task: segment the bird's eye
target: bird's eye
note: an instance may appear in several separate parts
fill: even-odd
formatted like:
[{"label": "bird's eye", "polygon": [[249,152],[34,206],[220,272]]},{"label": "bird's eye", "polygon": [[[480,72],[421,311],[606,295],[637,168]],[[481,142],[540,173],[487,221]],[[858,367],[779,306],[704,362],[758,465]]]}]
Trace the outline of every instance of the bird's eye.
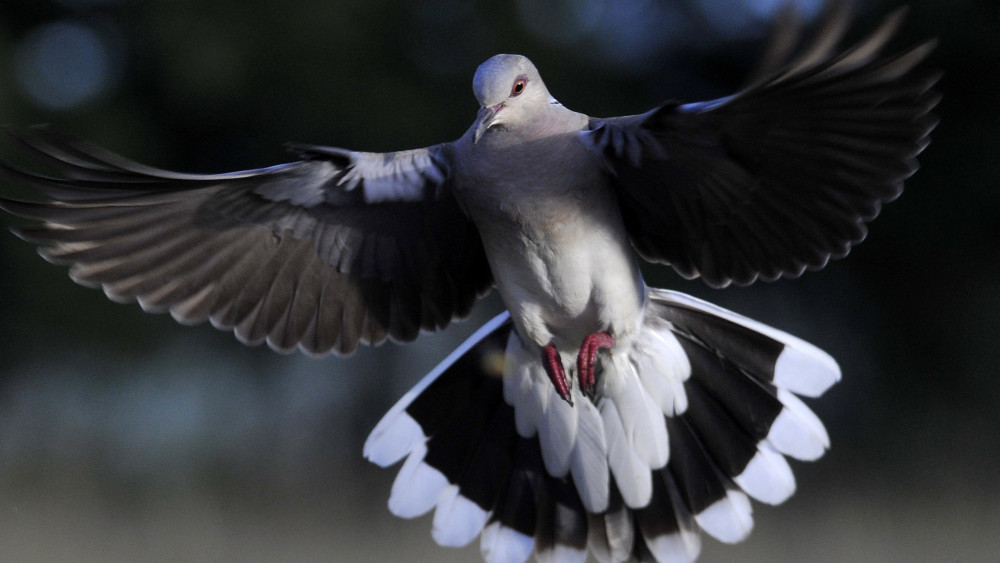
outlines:
[{"label": "bird's eye", "polygon": [[516,81],[512,88],[511,92],[511,96],[518,96],[523,92],[526,85],[526,80],[521,79]]}]

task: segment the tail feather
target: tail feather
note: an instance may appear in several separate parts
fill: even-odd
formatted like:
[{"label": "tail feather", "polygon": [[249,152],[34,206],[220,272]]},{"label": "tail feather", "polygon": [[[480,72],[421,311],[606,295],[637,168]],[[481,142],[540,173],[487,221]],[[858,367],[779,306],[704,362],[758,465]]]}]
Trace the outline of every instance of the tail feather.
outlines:
[{"label": "tail feather", "polygon": [[614,402],[610,401],[601,401],[601,412],[608,443],[607,456],[611,473],[614,478],[617,489],[624,498],[625,504],[631,507],[641,507],[648,504],[652,490],[652,478],[648,464],[644,463],[629,440],[622,425],[622,416]]},{"label": "tail feather", "polygon": [[696,518],[714,504],[726,496],[726,481],[721,476],[719,470],[706,451],[697,434],[691,427],[690,421],[683,417],[670,420],[667,426],[672,447],[672,455],[668,468],[678,486],[678,491],[685,506]]},{"label": "tail feather", "polygon": [[468,544],[480,535],[487,522],[489,513],[475,502],[464,496],[464,492],[459,485],[449,485],[440,495],[433,519],[432,536],[439,545],[450,547],[461,547]]},{"label": "tail feather", "polygon": [[653,560],[661,563],[694,561],[700,552],[701,544],[696,525],[692,514],[681,501],[681,497],[671,471],[658,471],[654,480],[653,501],[645,507],[634,512],[643,543],[640,560]]},{"label": "tail feather", "polygon": [[506,362],[503,388],[505,401],[509,404],[518,406],[515,415],[518,434],[525,437],[533,436],[542,423],[543,416],[548,410],[550,401],[558,398],[545,383],[548,381],[543,366],[522,346],[517,345],[512,339],[506,349]]},{"label": "tail feather", "polygon": [[[565,476],[570,472],[572,455],[576,441],[578,426],[578,410],[565,401],[550,397],[547,403],[547,407],[541,414],[541,423],[537,430],[541,446],[546,469],[553,475],[559,477]],[[583,398],[577,389],[574,389],[575,402],[579,403]],[[551,388],[546,382],[547,390]]]},{"label": "tail feather", "polygon": [[539,503],[538,522],[536,533],[536,560],[540,563],[567,563],[576,561],[583,563],[587,555],[588,521],[587,513],[574,485],[566,480],[551,480],[549,490],[543,492],[543,500]]},{"label": "tail feather", "polygon": [[795,490],[795,479],[785,457],[814,460],[829,448],[829,438],[820,421],[795,394],[818,396],[841,377],[835,362],[819,349],[785,333],[682,294],[650,288],[643,325],[629,347],[599,356],[597,397],[592,401],[573,388],[574,407],[558,398],[536,355],[520,342],[506,313],[490,322],[415,387],[379,422],[365,446],[365,456],[383,466],[406,458],[392,489],[389,508],[399,516],[412,517],[434,511],[432,537],[442,545],[464,545],[480,535],[481,552],[487,561],[521,563],[533,553],[539,561],[584,561],[588,552],[600,561],[692,561],[700,552],[699,530],[727,543],[743,540],[754,526],[749,497],[768,504],[783,503]]},{"label": "tail feather", "polygon": [[725,543],[735,543],[747,538],[753,527],[752,508],[749,500],[743,492],[727,487],[725,495],[703,511],[695,515],[695,519],[699,526],[708,534]]},{"label": "tail feather", "polygon": [[821,349],[794,336],[712,304],[678,292],[658,289],[650,289],[654,304],[663,318],[675,324],[683,333],[695,336],[699,341],[710,344],[710,348],[761,381],[803,396],[818,397],[841,378],[841,372],[835,360]]},{"label": "tail feather", "polygon": [[526,561],[531,555],[535,545],[535,541],[533,537],[503,525],[500,521],[494,520],[484,527],[481,538],[481,553],[486,563],[518,563]]},{"label": "tail feather", "polygon": [[[480,400],[467,402],[468,412],[462,425],[452,425],[431,436],[428,441],[428,453],[425,459],[429,465],[442,468],[445,475],[454,476],[449,487],[439,499],[433,522],[432,535],[439,544],[449,546],[463,546],[475,539],[486,524],[490,510],[495,504],[512,469],[513,460],[511,454],[516,445],[517,435],[511,432],[511,415],[509,407],[503,403],[493,389],[485,388],[489,392],[481,394]],[[453,455],[455,450],[470,453],[467,457]],[[481,408],[492,401],[494,409]]]},{"label": "tail feather", "polygon": [[576,404],[579,409],[579,428],[576,442],[573,447],[573,456],[571,461],[573,482],[583,505],[591,512],[602,512],[606,507],[611,485],[609,476],[610,472],[607,439],[603,420],[597,407],[588,400],[577,400]]},{"label": "tail feather", "polygon": [[751,446],[767,436],[770,427],[783,408],[774,387],[746,374],[739,365],[693,341],[681,336],[679,340],[693,367],[694,375],[685,386],[690,408],[681,416],[693,416],[700,417],[703,413],[696,412],[695,403],[719,412],[730,419],[731,428],[725,432],[734,439],[749,440]]},{"label": "tail feather", "polygon": [[621,392],[615,394],[615,403],[618,407],[620,422],[626,438],[632,450],[646,468],[657,469],[666,465],[669,457],[669,447],[664,418],[664,411],[659,407],[645,388],[633,361],[616,354],[610,361],[615,365],[614,369],[623,383]]},{"label": "tail feather", "polygon": [[[393,465],[406,456],[420,443],[446,425],[456,411],[467,406],[464,401],[473,386],[482,384],[482,377],[441,377],[446,371],[493,375],[499,380],[502,371],[494,368],[492,363],[498,354],[501,358],[510,329],[509,313],[504,312],[485,324],[410,390],[386,413],[370,434],[364,446],[363,457],[382,467]],[[487,341],[476,354],[468,354],[473,346]]]},{"label": "tail feather", "polygon": [[774,446],[777,451],[785,455],[804,461],[813,461],[822,456],[829,447],[829,437],[824,427],[815,414],[799,399],[787,391],[779,390],[778,394],[784,406],[783,410],[775,420],[768,434],[768,442]]},{"label": "tail feather", "polygon": [[[539,516],[539,503],[545,480],[553,479],[546,474],[536,440],[519,439],[513,451],[514,460],[510,476],[503,485],[503,492],[499,497],[481,537],[481,553],[486,561],[496,563],[506,562],[518,563],[526,560],[535,548]],[[513,409],[508,407],[506,411],[511,417]]]},{"label": "tail feather", "polygon": [[589,514],[589,528],[588,545],[595,558],[602,563],[607,563],[627,561],[633,550],[635,537],[635,525],[632,513],[616,490],[612,489],[608,510],[601,514]]},{"label": "tail feather", "polygon": [[441,494],[448,485],[447,477],[438,470],[426,464],[424,460],[427,450],[425,445],[419,444],[407,458],[393,484],[389,502],[390,511],[397,516],[404,518],[413,518],[423,515],[435,507]]},{"label": "tail feather", "polygon": [[[723,542],[734,543],[744,539],[752,529],[753,523],[750,504],[745,495],[737,490],[726,470],[713,455],[712,450],[717,449],[711,442],[713,436],[702,432],[701,420],[686,414],[668,423],[673,452],[669,468],[679,486],[679,491],[687,510],[693,514],[698,526],[710,535]],[[688,413],[693,413],[706,406],[692,401]],[[700,394],[688,394],[697,398]]]},{"label": "tail feather", "polygon": [[[688,386],[689,410],[678,419],[687,423],[691,433],[714,467],[727,476],[739,475],[755,454],[757,443],[766,436],[766,429],[760,437],[751,434],[735,412],[719,399],[707,391],[700,378],[695,380]],[[781,408],[780,403],[776,400],[778,412]]]},{"label": "tail feather", "polygon": [[773,505],[780,504],[789,498],[794,492],[796,488],[796,482],[790,467],[784,457],[780,454],[768,443],[764,442],[758,445],[757,452],[741,473],[733,477],[733,481],[750,496],[756,500]]},{"label": "tail feather", "polygon": [[[598,409],[575,385],[571,390],[575,406],[570,405],[559,397],[541,365],[538,354],[532,354],[519,338],[511,337],[506,348],[507,358],[503,387],[505,401],[514,406],[517,433],[524,438],[537,438],[540,444],[543,461],[548,473],[559,478],[571,476],[576,484],[588,512],[603,512],[606,508],[609,489],[608,477],[607,434]],[[573,366],[564,357],[564,365]]]},{"label": "tail feather", "polygon": [[669,324],[656,317],[651,315],[647,321],[651,329],[640,332],[633,346],[631,360],[647,393],[666,416],[674,416],[687,410],[687,402],[683,387],[684,382],[691,376],[691,365],[678,339],[670,330]]},{"label": "tail feather", "polygon": [[[517,447],[518,436],[510,431],[512,422],[512,409],[501,401],[496,401],[496,409],[491,417],[484,415],[480,422],[487,427],[478,442],[471,441],[463,446],[463,451],[474,451],[457,483],[463,495],[485,508],[493,507],[503,491],[505,483],[511,473],[515,459],[510,454]],[[446,453],[452,444],[443,444],[435,450]],[[437,466],[439,461],[430,458],[430,463]],[[430,440],[437,440],[441,434],[437,434]],[[442,465],[448,462],[441,460]]]}]

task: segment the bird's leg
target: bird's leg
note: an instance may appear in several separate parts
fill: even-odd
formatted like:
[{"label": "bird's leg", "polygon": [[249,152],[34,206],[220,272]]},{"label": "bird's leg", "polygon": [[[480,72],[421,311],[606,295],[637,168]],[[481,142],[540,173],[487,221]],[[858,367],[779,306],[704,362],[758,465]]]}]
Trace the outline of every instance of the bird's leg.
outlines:
[{"label": "bird's leg", "polygon": [[565,372],[559,353],[554,344],[550,343],[542,349],[542,362],[545,370],[560,397],[564,400],[572,407],[573,403],[570,393],[570,385]]},{"label": "bird's leg", "polygon": [[596,387],[595,366],[599,350],[604,349],[610,349],[615,343],[615,339],[607,332],[599,332],[588,335],[583,342],[578,357],[578,378],[581,391],[593,400],[594,392]]}]

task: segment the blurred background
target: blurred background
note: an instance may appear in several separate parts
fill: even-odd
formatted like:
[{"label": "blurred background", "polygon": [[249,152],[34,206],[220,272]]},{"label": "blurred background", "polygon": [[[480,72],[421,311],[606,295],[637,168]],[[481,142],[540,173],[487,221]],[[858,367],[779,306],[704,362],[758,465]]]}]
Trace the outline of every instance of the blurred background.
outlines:
[{"label": "blurred background", "polygon": [[[461,561],[478,559],[478,544],[460,551],[436,547],[430,536],[430,517],[407,522],[391,517],[385,505],[396,469],[382,470],[361,459],[361,444],[385,409],[500,306],[494,297],[483,302],[472,319],[404,348],[391,344],[346,358],[309,359],[248,347],[209,326],[183,327],[69,282],[63,268],[47,264],[26,244],[4,232],[0,242],[0,561]],[[424,146],[461,136],[478,109],[470,88],[475,66],[498,51],[531,56],[555,96],[568,107],[594,115],[637,114],[668,98],[695,102],[736,90],[761,51],[778,0],[613,0],[477,2],[346,0],[235,1],[3,0],[0,4],[0,122],[20,126],[44,122],[150,165],[190,172],[221,172],[287,162],[281,143],[297,141],[376,151]],[[1000,550],[1000,259],[1000,4],[992,0],[913,1],[898,48],[939,37],[934,63],[945,71],[940,125],[904,195],[873,223],[868,240],[847,258],[800,279],[715,291],[661,268],[646,270],[649,283],[695,294],[813,341],[839,359],[845,379],[820,400],[809,403],[827,424],[834,447],[819,463],[794,464],[800,491],[780,508],[755,505],[756,530],[744,544],[726,546],[705,538],[702,561],[777,561],[996,561]],[[872,1],[860,4],[851,38],[859,38],[897,3]],[[799,0],[801,12],[814,18],[819,2]],[[3,195],[26,197],[16,186],[1,186]]]}]

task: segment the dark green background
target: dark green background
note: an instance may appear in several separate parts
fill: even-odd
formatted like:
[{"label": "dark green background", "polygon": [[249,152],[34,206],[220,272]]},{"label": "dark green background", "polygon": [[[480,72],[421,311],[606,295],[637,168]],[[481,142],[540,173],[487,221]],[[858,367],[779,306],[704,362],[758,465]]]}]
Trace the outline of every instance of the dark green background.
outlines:
[{"label": "dark green background", "polygon": [[[389,345],[345,359],[314,360],[243,347],[230,335],[205,326],[190,329],[70,283],[63,268],[45,264],[30,246],[5,233],[0,238],[0,559],[24,561],[467,560],[478,549],[446,550],[432,544],[429,517],[408,523],[391,517],[385,506],[394,470],[381,470],[361,460],[361,442],[386,408],[499,305],[485,300],[474,319],[406,347]],[[412,148],[459,137],[477,110],[470,86],[475,66],[496,52],[519,52],[533,58],[554,95],[571,108],[594,115],[635,114],[669,98],[691,101],[726,95],[738,87],[763,45],[766,22],[749,10],[772,2],[557,2],[542,8],[540,3],[331,1],[244,2],[232,0],[152,2],[2,0],[0,7],[0,122],[23,126],[44,121],[145,163],[190,172],[219,172],[287,161],[280,145],[289,140],[375,151]],[[939,37],[933,63],[945,70],[939,128],[907,190],[872,226],[868,240],[845,259],[800,279],[714,292],[663,269],[647,269],[649,283],[687,291],[801,336],[829,351],[842,365],[845,380],[812,405],[828,426],[834,448],[817,464],[794,464],[801,490],[780,509],[756,505],[757,528],[746,543],[727,547],[705,538],[704,560],[990,560],[1000,551],[1000,346],[999,244],[1000,177],[1000,5],[991,0],[916,1],[897,47]],[[24,64],[26,44],[55,21],[90,30],[106,50],[110,72],[95,95],[65,109],[47,108],[31,96]],[[893,5],[870,1],[859,14],[852,38],[871,28]],[[75,49],[56,54],[56,81],[89,62]],[[1,186],[4,195],[26,196],[17,186]]]}]

